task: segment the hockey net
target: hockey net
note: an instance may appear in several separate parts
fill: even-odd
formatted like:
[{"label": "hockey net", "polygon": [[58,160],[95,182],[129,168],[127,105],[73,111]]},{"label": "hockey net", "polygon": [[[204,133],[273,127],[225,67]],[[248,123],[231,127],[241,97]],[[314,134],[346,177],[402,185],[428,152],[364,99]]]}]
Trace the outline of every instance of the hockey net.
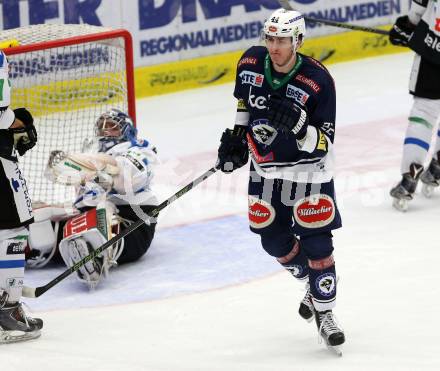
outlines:
[{"label": "hockey net", "polygon": [[38,144],[19,161],[27,182],[30,194],[33,202],[56,203],[72,203],[75,189],[53,183],[44,177],[44,170],[51,151],[59,149],[68,152],[80,152],[84,139],[94,136],[94,123],[100,114],[111,108],[117,108],[126,112],[135,120],[135,106],[133,72],[133,52],[131,35],[125,30],[114,30],[102,27],[86,25],[69,25],[43,24],[2,31],[0,41],[11,41],[19,46],[4,50],[10,64],[10,78],[12,86],[12,99],[11,108],[25,107],[33,114],[38,134]]}]

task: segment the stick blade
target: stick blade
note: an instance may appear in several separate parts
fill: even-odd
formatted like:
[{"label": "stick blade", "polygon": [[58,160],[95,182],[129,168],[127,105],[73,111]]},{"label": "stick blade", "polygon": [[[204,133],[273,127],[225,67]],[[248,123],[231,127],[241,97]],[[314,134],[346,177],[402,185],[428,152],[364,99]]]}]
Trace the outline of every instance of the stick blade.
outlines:
[{"label": "stick blade", "polygon": [[29,298],[36,298],[36,288],[35,288],[24,286],[22,292],[22,296]]}]

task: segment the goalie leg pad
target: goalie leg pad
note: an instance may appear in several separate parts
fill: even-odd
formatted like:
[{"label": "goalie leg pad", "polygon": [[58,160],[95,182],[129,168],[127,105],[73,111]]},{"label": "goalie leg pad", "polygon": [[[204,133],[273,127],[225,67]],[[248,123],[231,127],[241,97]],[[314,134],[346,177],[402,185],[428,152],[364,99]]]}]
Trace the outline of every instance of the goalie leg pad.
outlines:
[{"label": "goalie leg pad", "polygon": [[[95,259],[90,261],[85,264],[77,271],[79,279],[87,283],[90,288],[94,288],[98,283],[102,273],[103,269],[103,257],[96,257]],[[72,266],[93,252],[93,247],[86,241],[80,237],[69,241],[67,250],[69,262],[65,262],[70,266]]]}]

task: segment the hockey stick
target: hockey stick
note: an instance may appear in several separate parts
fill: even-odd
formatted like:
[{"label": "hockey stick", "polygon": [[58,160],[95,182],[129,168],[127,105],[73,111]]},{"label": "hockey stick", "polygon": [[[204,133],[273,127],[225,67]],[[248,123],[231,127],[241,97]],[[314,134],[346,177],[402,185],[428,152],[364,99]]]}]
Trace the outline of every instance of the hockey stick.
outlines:
[{"label": "hockey stick", "polygon": [[[383,35],[389,35],[389,31],[380,29],[362,26],[333,21],[323,19],[319,19],[306,16],[304,16],[304,19],[309,22],[321,23],[326,25],[358,31],[368,32]],[[278,0],[279,4],[286,10],[295,10],[291,5],[288,0]]]},{"label": "hockey stick", "polygon": [[[126,236],[138,228],[145,223],[145,219],[139,219],[115,236],[106,242],[98,248],[71,267],[66,270],[61,274],[46,284],[46,285],[34,288],[23,286],[23,297],[36,298],[40,296],[88,262],[97,257],[100,253]],[[179,198],[212,175],[217,171],[217,168],[213,167],[174,194],[163,202],[150,212],[147,214],[151,218],[156,217],[160,211]]]}]

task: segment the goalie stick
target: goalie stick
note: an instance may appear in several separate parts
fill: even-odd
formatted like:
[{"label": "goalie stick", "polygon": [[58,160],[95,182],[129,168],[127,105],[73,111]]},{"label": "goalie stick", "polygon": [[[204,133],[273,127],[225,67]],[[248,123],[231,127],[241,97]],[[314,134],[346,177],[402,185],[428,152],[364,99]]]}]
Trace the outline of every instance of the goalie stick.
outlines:
[{"label": "goalie stick", "polygon": [[[389,35],[389,31],[380,29],[362,26],[333,21],[328,20],[309,17],[304,15],[304,19],[309,22],[315,22],[320,23],[331,26],[348,29],[356,31],[360,31],[378,34],[383,35]],[[288,0],[278,0],[280,6],[287,10],[296,10],[291,5]]]},{"label": "goalie stick", "polygon": [[[146,221],[143,219],[139,219],[115,236],[106,242],[87,256],[46,284],[46,285],[34,288],[25,286],[23,288],[23,297],[36,298],[40,296],[81,267],[89,261],[97,257],[100,253],[132,232],[142,225]],[[160,211],[179,198],[188,192],[193,188],[205,180],[216,172],[217,168],[213,167],[188,184],[173,195],[164,201],[150,212],[147,214],[151,218],[156,217]]]}]

